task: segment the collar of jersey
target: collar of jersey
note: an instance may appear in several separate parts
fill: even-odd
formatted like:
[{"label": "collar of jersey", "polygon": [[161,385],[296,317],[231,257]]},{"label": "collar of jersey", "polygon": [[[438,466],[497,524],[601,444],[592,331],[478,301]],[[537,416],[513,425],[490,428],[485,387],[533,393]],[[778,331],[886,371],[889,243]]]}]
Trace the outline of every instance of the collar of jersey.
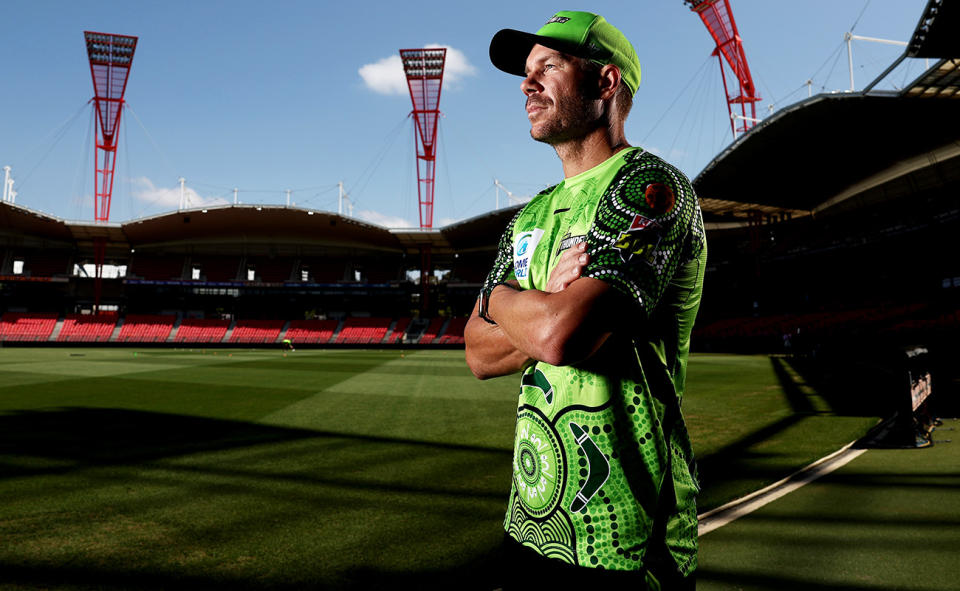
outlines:
[{"label": "collar of jersey", "polygon": [[608,168],[614,164],[616,160],[621,159],[632,152],[640,149],[639,147],[633,146],[616,153],[606,160],[595,166],[572,177],[567,178],[562,181],[563,187],[569,190],[574,188],[603,172]]}]

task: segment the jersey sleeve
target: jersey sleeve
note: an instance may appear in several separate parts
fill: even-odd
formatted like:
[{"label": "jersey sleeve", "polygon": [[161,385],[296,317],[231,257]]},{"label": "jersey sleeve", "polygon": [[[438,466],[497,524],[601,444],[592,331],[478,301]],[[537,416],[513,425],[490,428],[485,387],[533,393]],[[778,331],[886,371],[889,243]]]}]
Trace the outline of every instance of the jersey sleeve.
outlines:
[{"label": "jersey sleeve", "polygon": [[652,154],[642,152],[630,156],[602,195],[593,224],[588,234],[590,260],[582,275],[603,280],[638,304],[647,317],[653,312],[680,264],[698,256],[704,243],[700,210],[695,193],[686,177],[676,169]]},{"label": "jersey sleeve", "polygon": [[489,293],[498,284],[515,279],[513,263],[513,240],[514,226],[524,209],[519,209],[507,226],[498,243],[496,259],[492,268],[489,272],[482,288],[483,291]]}]

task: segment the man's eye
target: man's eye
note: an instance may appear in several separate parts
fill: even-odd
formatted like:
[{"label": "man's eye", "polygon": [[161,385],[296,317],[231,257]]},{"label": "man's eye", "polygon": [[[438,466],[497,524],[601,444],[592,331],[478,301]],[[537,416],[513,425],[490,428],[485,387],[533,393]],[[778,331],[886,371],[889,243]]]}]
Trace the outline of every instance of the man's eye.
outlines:
[{"label": "man's eye", "polygon": [[545,64],[543,70],[545,71],[555,68],[555,65],[553,64]]}]

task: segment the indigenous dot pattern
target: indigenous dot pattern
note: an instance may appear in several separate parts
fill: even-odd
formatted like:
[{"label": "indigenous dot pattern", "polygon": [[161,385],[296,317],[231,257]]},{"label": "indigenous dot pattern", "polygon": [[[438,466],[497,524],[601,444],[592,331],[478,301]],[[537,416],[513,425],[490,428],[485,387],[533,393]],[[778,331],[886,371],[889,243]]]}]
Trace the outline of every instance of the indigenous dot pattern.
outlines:
[{"label": "indigenous dot pattern", "polygon": [[[588,237],[590,262],[584,271],[584,276],[604,280],[643,306],[644,311],[649,315],[659,301],[678,266],[699,256],[704,246],[701,212],[695,194],[686,177],[671,165],[650,153],[638,150],[625,157],[626,162],[602,195],[593,226]],[[651,208],[647,201],[646,193],[650,185],[661,184],[674,193],[675,205],[665,212]],[[632,257],[629,261],[624,261],[623,249],[617,247],[626,237],[653,250],[649,255]],[[630,230],[638,215],[654,222],[642,229]]]},{"label": "indigenous dot pattern", "polygon": [[[676,391],[669,388],[679,359],[640,354],[660,345],[662,336],[615,334],[592,360],[593,367],[555,367],[538,361],[524,371],[529,374],[541,371],[554,389],[550,405],[536,388],[521,388],[511,494],[504,525],[509,535],[540,554],[574,564],[613,570],[642,569],[645,550],[656,541],[653,523],[659,506],[673,507],[673,500],[660,497],[661,486],[670,476],[677,485],[676,507],[667,513],[667,545],[682,574],[696,569],[696,478],[688,436],[678,409],[682,378]],[[636,148],[622,153],[622,163],[597,182],[581,184],[572,198],[569,186],[561,185],[542,192],[514,217],[500,241],[496,263],[486,279],[484,290],[513,278],[514,238],[537,228],[545,233],[531,259],[530,275],[519,283],[527,288],[540,286],[562,252],[560,245],[565,236],[586,234],[591,261],[583,274],[608,282],[639,305],[623,314],[653,313],[680,265],[695,261],[702,266],[706,250],[699,206],[687,179],[669,164]],[[540,479],[533,461],[539,457],[543,466],[563,463],[559,491]],[[549,449],[539,445],[532,436],[521,437],[520,429],[529,422],[533,409],[543,422],[529,432],[549,441]],[[669,190],[674,199],[671,207],[646,196],[648,187],[657,183],[652,192]],[[640,256],[625,256],[618,243],[636,245]],[[541,486],[543,498],[529,496],[530,486]],[[649,381],[648,375],[665,376]]]}]

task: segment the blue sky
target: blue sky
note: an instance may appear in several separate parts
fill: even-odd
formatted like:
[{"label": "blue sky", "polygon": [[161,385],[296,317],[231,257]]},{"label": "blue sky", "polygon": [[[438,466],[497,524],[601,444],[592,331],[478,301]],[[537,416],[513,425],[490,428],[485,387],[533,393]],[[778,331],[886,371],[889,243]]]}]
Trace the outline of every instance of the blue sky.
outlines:
[{"label": "blue sky", "polygon": [[[496,71],[486,58],[489,39],[500,27],[534,31],[556,10],[565,8],[597,11],[622,30],[635,45],[642,65],[642,80],[627,127],[628,140],[664,156],[693,178],[732,139],[712,40],[700,21],[680,0],[596,2],[584,7],[542,2],[320,2],[178,1],[153,2],[6,0],[0,9],[3,32],[3,90],[0,94],[0,166],[11,165],[18,204],[72,220],[93,220],[93,179],[91,117],[92,84],[82,34],[84,30],[140,36],[125,99],[130,107],[123,116],[111,221],[122,221],[176,209],[182,175],[194,206],[231,202],[237,186],[241,203],[284,204],[288,188],[297,206],[337,211],[337,183],[343,181],[357,217],[387,226],[417,226],[417,194],[409,95],[389,92],[389,68],[375,68],[403,48],[438,44],[452,48],[442,95],[434,226],[492,211],[495,205],[494,177],[517,196],[530,195],[563,177],[553,149],[530,140],[518,78]],[[927,0],[731,0],[759,95],[762,115],[807,97],[805,81],[812,78],[814,93],[849,88],[844,34],[856,22],[855,34],[907,42]],[[854,41],[855,82],[860,89],[903,51],[898,47]],[[887,80],[900,86],[922,73],[923,60],[909,60]],[[814,130],[829,139],[830,129]]]}]

